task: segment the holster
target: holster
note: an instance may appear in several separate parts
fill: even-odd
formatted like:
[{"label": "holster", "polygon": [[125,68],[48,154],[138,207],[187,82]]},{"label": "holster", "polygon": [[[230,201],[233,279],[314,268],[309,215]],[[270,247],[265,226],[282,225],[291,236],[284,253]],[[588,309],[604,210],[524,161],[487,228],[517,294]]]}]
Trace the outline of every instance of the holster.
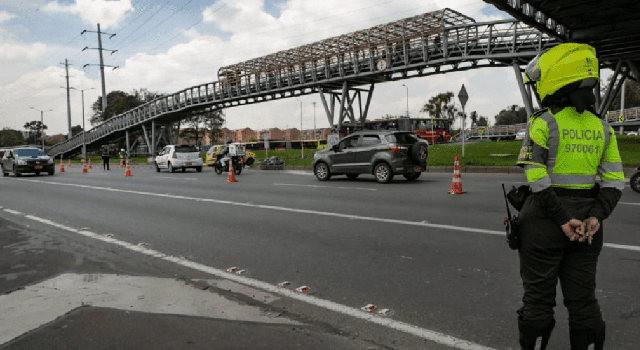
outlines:
[{"label": "holster", "polygon": [[531,189],[529,185],[522,185],[517,188],[514,185],[507,195],[507,198],[509,202],[516,210],[520,211],[524,205],[528,196],[531,194]]}]

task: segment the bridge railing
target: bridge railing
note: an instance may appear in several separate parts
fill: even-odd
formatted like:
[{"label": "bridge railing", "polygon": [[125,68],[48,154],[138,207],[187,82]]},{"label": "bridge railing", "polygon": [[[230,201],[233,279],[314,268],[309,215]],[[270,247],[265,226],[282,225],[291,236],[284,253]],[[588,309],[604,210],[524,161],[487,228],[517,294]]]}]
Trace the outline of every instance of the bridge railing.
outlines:
[{"label": "bridge railing", "polygon": [[[608,123],[615,123],[631,121],[640,121],[640,107],[625,109],[623,113],[620,112],[620,110],[614,111],[609,111],[609,115],[605,117]],[[620,116],[624,116],[621,121]]]}]

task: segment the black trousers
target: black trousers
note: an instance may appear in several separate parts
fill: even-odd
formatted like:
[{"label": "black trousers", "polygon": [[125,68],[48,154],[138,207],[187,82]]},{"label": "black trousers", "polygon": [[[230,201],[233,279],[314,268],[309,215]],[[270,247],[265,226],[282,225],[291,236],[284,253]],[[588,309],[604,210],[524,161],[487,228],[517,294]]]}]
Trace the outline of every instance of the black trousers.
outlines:
[{"label": "black trousers", "polygon": [[106,157],[104,156],[102,157],[103,161],[103,171],[104,169],[109,170],[109,163],[110,157]]},{"label": "black trousers", "polygon": [[[595,296],[597,262],[603,243],[603,224],[595,235],[591,246],[586,242],[571,242],[566,236],[559,225],[546,216],[533,194],[527,200],[520,214],[520,227],[522,234],[521,246],[519,250],[520,262],[520,272],[524,287],[523,306],[517,311],[520,326],[538,329],[546,329],[555,322],[554,315],[557,282],[560,281],[564,305],[568,308],[570,329],[579,330],[596,330],[605,328],[598,302]],[[585,219],[594,202],[593,198],[568,197],[564,196],[559,198],[573,217],[580,220]]]}]

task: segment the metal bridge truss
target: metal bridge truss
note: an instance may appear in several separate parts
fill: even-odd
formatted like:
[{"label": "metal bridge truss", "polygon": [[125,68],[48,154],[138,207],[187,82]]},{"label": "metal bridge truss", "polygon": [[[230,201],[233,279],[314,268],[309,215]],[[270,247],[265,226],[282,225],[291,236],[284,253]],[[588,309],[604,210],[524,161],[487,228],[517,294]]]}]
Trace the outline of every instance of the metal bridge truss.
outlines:
[{"label": "metal bridge truss", "polygon": [[[353,122],[356,116],[353,110],[354,105],[361,107],[359,116],[362,123],[366,118],[374,84],[378,83],[485,67],[513,66],[517,77],[521,78],[520,66],[525,64],[539,53],[558,44],[555,39],[515,20],[504,20],[494,22],[461,24],[445,27],[438,33],[430,32],[423,36],[407,38],[402,45],[369,52],[355,48],[336,59],[321,65],[301,65],[297,75],[293,70],[283,71],[273,76],[246,78],[240,82],[222,84],[218,81],[196,86],[165,96],[109,119],[85,133],[87,144],[126,137],[129,146],[128,131],[145,126],[151,126],[151,140],[146,141],[154,154],[158,139],[155,130],[172,124],[182,119],[210,109],[219,109],[317,93],[321,96],[330,125],[334,125],[334,118],[338,117],[338,129],[347,117]],[[48,153],[55,156],[65,153],[77,152],[82,145],[82,133],[51,148]],[[520,83],[523,95],[531,107],[531,96]],[[361,92],[367,92],[365,107],[362,107]],[[340,107],[336,114],[334,110],[335,102],[340,102]],[[332,97],[329,102],[324,98],[327,92]],[[369,85],[368,91],[357,87]]]}]

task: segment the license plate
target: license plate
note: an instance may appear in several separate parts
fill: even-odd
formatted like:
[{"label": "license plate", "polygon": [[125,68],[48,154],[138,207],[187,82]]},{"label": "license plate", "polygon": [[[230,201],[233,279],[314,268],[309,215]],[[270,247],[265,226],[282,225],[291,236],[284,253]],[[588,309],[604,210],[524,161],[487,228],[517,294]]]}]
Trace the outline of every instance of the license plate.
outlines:
[{"label": "license plate", "polygon": [[193,164],[191,162],[187,162],[186,165],[186,166],[190,166]]},{"label": "license plate", "polygon": [[37,165],[36,164],[35,169],[42,169],[42,165]]},{"label": "license plate", "polygon": [[421,167],[415,167],[415,172],[421,172]]}]

